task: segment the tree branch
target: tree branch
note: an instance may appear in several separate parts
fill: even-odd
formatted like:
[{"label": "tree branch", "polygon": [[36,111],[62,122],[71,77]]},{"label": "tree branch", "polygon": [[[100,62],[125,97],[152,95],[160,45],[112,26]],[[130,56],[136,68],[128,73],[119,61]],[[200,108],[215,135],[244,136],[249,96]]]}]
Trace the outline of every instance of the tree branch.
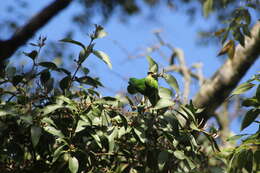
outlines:
[{"label": "tree branch", "polygon": [[73,0],[55,0],[41,11],[35,16],[29,20],[27,24],[26,24],[22,27],[9,39],[4,41],[0,41],[0,62],[3,63],[3,61],[7,59],[12,56],[15,51],[21,46],[25,44],[34,34],[46,24],[61,11],[67,7],[72,1]]},{"label": "tree branch", "polygon": [[240,46],[242,45],[237,45],[234,57],[231,60],[229,57],[219,70],[215,73],[211,79],[204,83],[197,94],[193,100],[193,102],[197,107],[201,108],[205,108],[203,112],[200,115],[199,119],[202,119],[206,121],[211,117],[212,117],[215,111],[224,101],[230,94],[232,90],[236,87],[239,82],[248,70],[258,58],[260,54],[260,22],[258,21],[252,29],[251,32],[251,38],[247,37],[246,36],[245,47]]}]

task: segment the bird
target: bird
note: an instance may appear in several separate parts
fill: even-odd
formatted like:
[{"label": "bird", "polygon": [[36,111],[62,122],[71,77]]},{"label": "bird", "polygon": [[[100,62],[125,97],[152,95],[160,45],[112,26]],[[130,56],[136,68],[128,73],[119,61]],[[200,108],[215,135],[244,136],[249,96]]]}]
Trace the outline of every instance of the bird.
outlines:
[{"label": "bird", "polygon": [[139,93],[143,95],[148,98],[148,99],[152,105],[153,106],[155,106],[159,99],[160,99],[158,89],[158,76],[157,74],[152,72],[148,72],[147,76],[144,78],[139,79],[137,78],[130,78],[129,80],[127,89],[129,94],[135,94]]}]

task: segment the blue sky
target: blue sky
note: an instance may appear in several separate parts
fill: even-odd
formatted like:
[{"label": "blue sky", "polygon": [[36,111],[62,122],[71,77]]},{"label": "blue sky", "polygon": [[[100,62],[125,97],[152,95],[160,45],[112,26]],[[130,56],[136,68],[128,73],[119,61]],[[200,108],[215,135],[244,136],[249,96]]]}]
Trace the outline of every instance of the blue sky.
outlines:
[{"label": "blue sky", "polygon": [[[173,12],[168,9],[162,7],[156,10],[157,14],[156,15],[158,20],[147,20],[147,13],[142,13],[133,17],[126,23],[122,23],[117,15],[113,16],[108,23],[104,25],[105,29],[109,35],[103,39],[97,40],[95,48],[106,52],[110,57],[114,68],[111,70],[102,62],[91,55],[84,65],[92,70],[92,74],[99,77],[105,86],[105,88],[101,90],[104,95],[114,95],[119,91],[126,91],[127,83],[129,77],[136,77],[138,78],[145,77],[147,71],[148,65],[145,58],[141,57],[129,59],[126,52],[122,48],[127,50],[128,54],[133,56],[138,55],[141,51],[157,42],[153,34],[154,29],[160,29],[164,30],[161,34],[166,41],[184,50],[186,59],[188,65],[191,65],[196,62],[202,62],[204,66],[203,70],[206,77],[210,77],[221,65],[224,62],[222,58],[216,57],[217,53],[220,48],[220,45],[202,47],[197,45],[197,33],[198,29],[205,28],[213,24],[213,20],[210,19],[206,20],[201,17],[197,17],[195,21],[191,24],[188,17],[182,13],[178,12]],[[75,12],[79,7],[75,3],[62,12],[47,25],[36,34],[36,36],[43,35],[47,36],[49,40],[53,40],[60,44],[58,41],[64,37],[63,33],[73,25],[70,21],[70,14]],[[43,1],[32,1],[27,14],[29,16],[33,16],[43,7],[53,1],[51,0],[47,0]],[[260,62],[259,59],[248,72],[243,81],[247,79],[258,71],[260,66]],[[73,39],[88,43],[87,33],[83,33],[76,29],[76,35]],[[239,133],[240,125],[237,119],[230,124],[232,129],[235,133]],[[163,68],[168,63],[157,55],[159,54],[153,54],[153,56]],[[254,131],[257,129],[256,124],[251,126],[244,131],[246,133]],[[8,3],[13,3],[13,0],[9,1],[3,1],[0,10],[1,12]],[[198,88],[195,84],[191,91],[194,96]],[[76,55],[79,50],[78,48],[73,49]],[[180,84],[182,80],[177,76],[177,78]],[[22,48],[19,50],[29,49],[27,48]]]}]

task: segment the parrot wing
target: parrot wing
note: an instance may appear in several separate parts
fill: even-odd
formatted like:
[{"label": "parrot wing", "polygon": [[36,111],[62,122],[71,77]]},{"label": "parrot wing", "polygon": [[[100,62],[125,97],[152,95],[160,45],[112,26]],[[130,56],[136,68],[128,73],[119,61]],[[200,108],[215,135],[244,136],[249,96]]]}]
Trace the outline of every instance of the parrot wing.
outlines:
[{"label": "parrot wing", "polygon": [[152,76],[153,75],[148,75],[145,79],[145,83],[146,87],[145,96],[147,96],[152,105],[155,106],[158,101],[160,98],[158,92],[159,92],[158,89],[158,83],[157,79]]},{"label": "parrot wing", "polygon": [[146,87],[145,82],[145,78],[140,79],[134,78],[130,78],[128,84],[129,84],[127,88],[128,92],[131,94],[135,94],[139,92],[140,93],[144,95],[145,93]]}]

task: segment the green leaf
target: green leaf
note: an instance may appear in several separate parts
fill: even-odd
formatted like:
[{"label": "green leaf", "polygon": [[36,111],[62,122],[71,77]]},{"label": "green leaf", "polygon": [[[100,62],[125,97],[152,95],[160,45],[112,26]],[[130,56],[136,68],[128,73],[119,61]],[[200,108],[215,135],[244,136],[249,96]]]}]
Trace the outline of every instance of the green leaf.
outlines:
[{"label": "green leaf", "polygon": [[64,136],[62,132],[54,127],[53,127],[49,125],[43,127],[45,131],[55,136],[57,136],[61,138],[64,138]]},{"label": "green leaf", "polygon": [[51,78],[45,83],[44,87],[48,90],[46,90],[48,94],[53,88],[54,84],[54,80],[55,79]]},{"label": "green leaf", "polygon": [[158,64],[153,60],[151,56],[146,56],[147,60],[149,64],[149,72],[158,73]]},{"label": "green leaf", "polygon": [[83,48],[84,50],[85,48],[84,44],[81,43],[81,42],[73,40],[68,38],[65,38],[59,41],[69,43],[71,43],[79,46]]},{"label": "green leaf", "polygon": [[60,88],[64,91],[64,90],[69,89],[72,78],[71,80],[71,76],[67,76],[65,77],[61,80],[59,84]]},{"label": "green leaf", "polygon": [[159,87],[159,95],[161,98],[170,99],[172,98],[172,91],[170,89],[162,87]]},{"label": "green leaf", "polygon": [[128,126],[128,122],[127,119],[124,115],[120,114],[119,115],[120,117],[123,125],[126,130]]},{"label": "green leaf", "polygon": [[250,149],[246,151],[246,159],[245,168],[249,173],[252,172],[253,164],[253,153],[251,149]]},{"label": "green leaf", "polygon": [[249,29],[247,25],[243,25],[242,28],[242,30],[244,34],[245,35],[249,37],[251,37],[251,34]]},{"label": "green leaf", "polygon": [[81,64],[85,61],[93,50],[94,44],[89,45],[87,48],[82,49],[79,54],[79,58],[78,63]]},{"label": "green leaf", "polygon": [[253,87],[255,86],[255,84],[249,83],[242,83],[242,84],[235,88],[235,90],[230,94],[233,95],[238,95],[243,93],[247,91]]},{"label": "green leaf", "polygon": [[220,151],[220,150],[217,143],[214,138],[207,133],[203,133],[207,138],[209,140],[212,147],[213,151]]},{"label": "green leaf", "polygon": [[133,128],[134,133],[136,134],[139,140],[143,143],[145,143],[147,139],[146,139],[144,131],[141,127],[135,127],[137,128]]},{"label": "green leaf", "polygon": [[48,69],[46,69],[42,71],[40,76],[40,80],[42,85],[45,86],[46,82],[50,79],[51,75]]},{"label": "green leaf", "polygon": [[258,150],[253,153],[254,155],[254,160],[255,164],[258,168],[259,170],[260,166],[259,167],[260,163],[260,150]]},{"label": "green leaf", "polygon": [[172,106],[176,105],[175,104],[171,99],[163,98],[161,98],[157,103],[154,108],[156,109],[160,109]]},{"label": "green leaf", "polygon": [[64,107],[61,105],[53,104],[55,105],[50,105],[46,106],[42,109],[43,113],[43,115],[46,115],[53,112],[58,109]]},{"label": "green leaf", "polygon": [[248,10],[244,10],[244,16],[243,16],[245,19],[247,25],[250,25],[251,21],[251,16]]},{"label": "green leaf", "polygon": [[58,68],[54,70],[56,70],[56,71],[65,73],[67,75],[71,75],[71,72],[66,69],[62,68]]},{"label": "green leaf", "polygon": [[102,148],[102,146],[100,138],[97,134],[91,134],[91,136],[92,136],[99,147]]},{"label": "green leaf", "polygon": [[79,132],[85,129],[86,127],[84,126],[90,125],[90,123],[86,121],[80,120],[79,120],[76,128],[75,133]]},{"label": "green leaf", "polygon": [[87,68],[86,67],[82,67],[81,70],[83,71],[84,75],[85,75],[89,74],[90,70]]},{"label": "green leaf", "polygon": [[34,50],[29,53],[24,52],[22,53],[33,60],[37,57],[38,53],[36,50]]},{"label": "green leaf", "polygon": [[256,90],[256,95],[255,93],[256,98],[260,104],[260,84],[259,84]]},{"label": "green leaf", "polygon": [[122,164],[120,164],[120,165],[116,167],[116,169],[114,173],[120,173],[124,172],[124,170],[130,165],[126,163]]},{"label": "green leaf", "polygon": [[7,78],[13,80],[11,79],[15,76],[16,72],[16,68],[12,66],[10,67],[8,67],[6,71]]},{"label": "green leaf", "polygon": [[39,65],[45,67],[49,69],[57,69],[57,67],[55,63],[51,62],[40,62]]},{"label": "green leaf", "polygon": [[183,159],[187,158],[184,153],[183,151],[177,150],[175,151],[173,152],[175,153],[173,153],[176,158],[181,160],[185,160]]},{"label": "green leaf", "polygon": [[110,69],[112,69],[112,64],[111,64],[109,56],[105,53],[101,51],[95,50],[93,50],[93,54],[97,57],[99,58],[107,64]]},{"label": "green leaf", "polygon": [[59,147],[54,151],[53,156],[52,163],[53,163],[58,159],[61,154],[65,152],[63,149],[63,147],[66,145],[63,145]]},{"label": "green leaf", "polygon": [[179,92],[179,88],[177,80],[175,79],[176,78],[169,74],[164,74],[163,77],[170,86],[174,89],[175,89],[176,92]]},{"label": "green leaf", "polygon": [[213,0],[206,0],[203,5],[203,13],[206,18],[208,17],[212,10],[213,6]]},{"label": "green leaf", "polygon": [[260,114],[260,109],[252,109],[248,111],[245,116],[242,122],[241,127],[241,131],[250,125]]},{"label": "green leaf", "polygon": [[257,107],[259,104],[260,106],[260,104],[256,98],[250,98],[243,100],[242,105],[243,106],[248,107],[252,106]]},{"label": "green leaf", "polygon": [[69,169],[71,173],[77,173],[78,171],[79,165],[78,161],[76,157],[70,157],[69,160]]},{"label": "green leaf", "polygon": [[40,127],[36,126],[32,126],[31,129],[31,138],[33,146],[34,147],[36,147],[42,134],[42,129]]},{"label": "green leaf", "polygon": [[227,30],[224,34],[222,38],[221,43],[224,44],[225,43],[227,39],[229,34],[229,30]]},{"label": "green leaf", "polygon": [[84,77],[76,78],[76,80],[77,82],[88,85],[92,86],[96,88],[99,86],[103,87],[101,86],[103,86],[101,82],[100,82],[98,78],[93,78],[89,76],[82,76]]},{"label": "green leaf", "polygon": [[186,116],[187,114],[189,118],[189,119],[193,121],[192,122],[196,123],[196,119],[194,114],[190,109],[185,106],[181,105],[181,110],[179,111],[184,111]]},{"label": "green leaf", "polygon": [[227,138],[226,142],[227,141],[236,141],[249,134],[238,134],[240,135],[235,135],[231,137]]},{"label": "green leaf", "polygon": [[118,136],[118,128],[114,127],[112,130],[112,133],[107,137],[109,142],[109,151],[111,154],[114,150],[115,146],[115,138],[119,137]]},{"label": "green leaf", "polygon": [[56,126],[53,120],[48,117],[44,117],[41,121],[41,123],[44,123],[52,125],[52,126],[56,127]]},{"label": "green leaf", "polygon": [[238,28],[234,30],[233,35],[236,41],[237,40],[240,44],[240,45],[244,47],[245,45],[245,38],[243,34],[241,32],[240,28]]},{"label": "green leaf", "polygon": [[12,80],[12,84],[15,86],[16,86],[21,82],[22,82],[24,76],[20,75],[17,75],[13,76]]},{"label": "green leaf", "polygon": [[158,156],[158,167],[160,171],[162,171],[166,162],[167,162],[169,157],[169,153],[166,151],[161,151]]}]

